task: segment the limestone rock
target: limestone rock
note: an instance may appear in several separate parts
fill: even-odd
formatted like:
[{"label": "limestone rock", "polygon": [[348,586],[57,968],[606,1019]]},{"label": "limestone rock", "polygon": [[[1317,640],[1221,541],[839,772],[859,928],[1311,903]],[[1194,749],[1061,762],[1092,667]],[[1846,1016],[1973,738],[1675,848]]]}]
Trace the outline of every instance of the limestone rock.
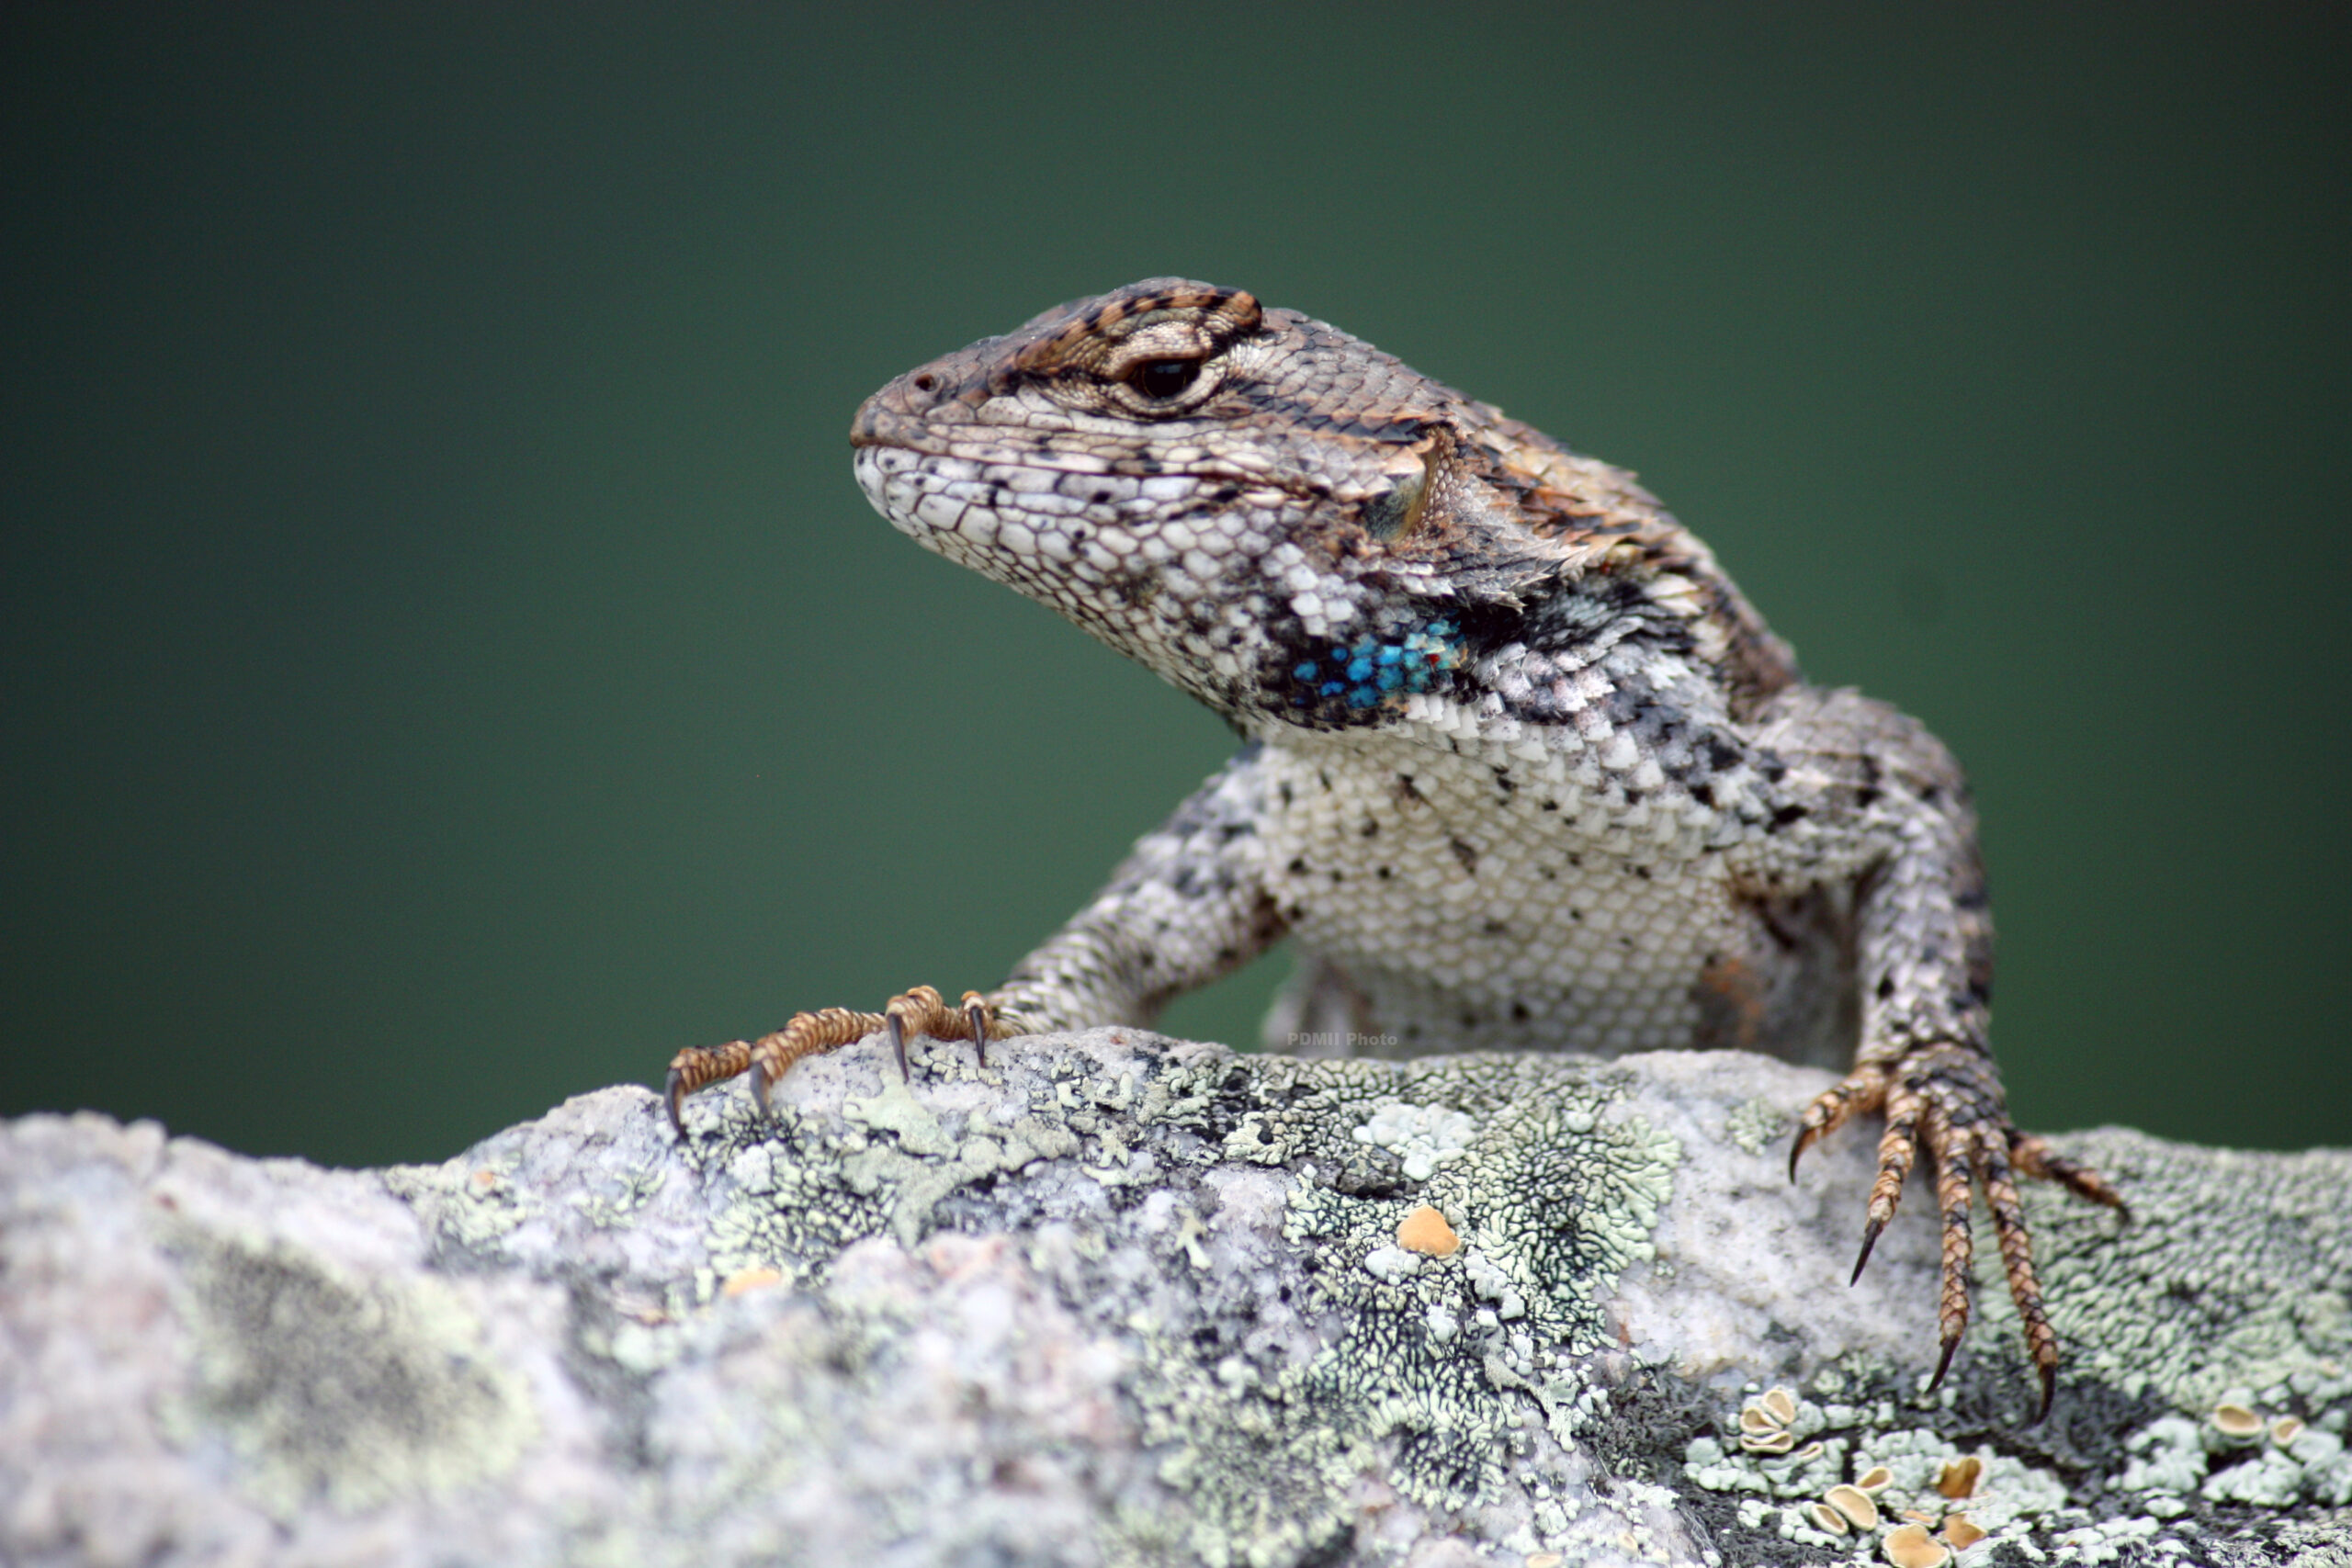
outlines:
[{"label": "limestone rock", "polygon": [[2352,1154],[2199,1150],[2112,1129],[2058,1140],[2111,1177],[2134,1205],[2132,1222],[2039,1187],[2028,1202],[2065,1366],[2052,1418],[2030,1427],[2035,1392],[1989,1241],[1981,1247],[1977,1319],[1947,1388],[1921,1394],[1935,1349],[1933,1209],[1922,1189],[1848,1289],[1874,1139],[1849,1129],[1785,1176],[1792,1118],[1826,1076],[1737,1053],[1298,1061],[1108,1030],[1008,1042],[979,1069],[963,1046],[927,1045],[910,1090],[876,1041],[797,1068],[762,1124],[737,1086],[690,1101],[684,1145],[641,1088],[587,1094],[438,1166],[349,1172],[241,1158],[147,1124],[35,1115],[0,1128],[0,1562],[30,1564],[1403,1564],[1881,1562],[1886,1535],[1919,1522],[1976,1562],[2352,1562]]}]

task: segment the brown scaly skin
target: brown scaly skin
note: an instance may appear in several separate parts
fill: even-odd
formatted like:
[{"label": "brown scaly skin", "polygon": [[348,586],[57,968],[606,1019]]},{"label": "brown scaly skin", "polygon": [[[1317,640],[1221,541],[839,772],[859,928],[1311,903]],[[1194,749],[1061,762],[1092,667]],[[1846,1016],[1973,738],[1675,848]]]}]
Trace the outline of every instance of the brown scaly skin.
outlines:
[{"label": "brown scaly skin", "polygon": [[920,543],[1040,600],[1218,710],[1249,743],[1115,869],[1104,890],[991,992],[952,1008],[922,987],[876,1014],[828,1009],[759,1041],[677,1055],[669,1101],[749,1069],[759,1096],[797,1059],[885,1030],[899,1045],[913,1032],[980,1043],[1012,1032],[1149,1021],[1163,1003],[1292,937],[1301,973],[1268,1028],[1277,1048],[1631,1050],[1730,1044],[1852,1069],[1806,1111],[1791,1160],[1857,1112],[1887,1118],[1860,1255],[1865,1262],[1922,1150],[1933,1172],[1944,1234],[1940,1380],[1967,1324],[1971,1187],[1984,1193],[2048,1407],[2058,1361],[2014,1184],[2022,1172],[2120,1208],[2108,1185],[2010,1125],[1988,1043],[1992,932],[1967,787],[1950,753],[1913,720],[1854,692],[1814,688],[1708,552],[1624,472],[1586,457],[1322,323],[1211,285],[1159,278],[1064,307],[901,377],[865,402],[852,431],[859,480],[884,516]]}]

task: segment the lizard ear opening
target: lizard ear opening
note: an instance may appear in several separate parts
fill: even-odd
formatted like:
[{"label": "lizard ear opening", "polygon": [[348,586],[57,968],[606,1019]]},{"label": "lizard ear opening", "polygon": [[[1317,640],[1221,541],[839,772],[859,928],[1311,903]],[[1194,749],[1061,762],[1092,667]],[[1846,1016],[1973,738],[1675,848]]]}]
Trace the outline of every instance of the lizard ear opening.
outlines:
[{"label": "lizard ear opening", "polygon": [[1364,502],[1359,514],[1360,525],[1375,539],[1389,545],[1408,539],[1422,526],[1432,494],[1438,488],[1441,469],[1453,454],[1452,434],[1444,425],[1436,425],[1425,438],[1418,449],[1419,468],[1402,475],[1393,488]]}]

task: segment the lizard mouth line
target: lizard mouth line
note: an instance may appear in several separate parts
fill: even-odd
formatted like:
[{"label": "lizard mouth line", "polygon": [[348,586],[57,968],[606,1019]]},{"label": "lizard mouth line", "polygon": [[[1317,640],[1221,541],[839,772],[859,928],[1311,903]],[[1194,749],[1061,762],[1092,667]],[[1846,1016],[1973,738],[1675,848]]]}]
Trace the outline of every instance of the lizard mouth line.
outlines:
[{"label": "lizard mouth line", "polygon": [[1272,491],[1291,499],[1312,502],[1334,499],[1312,483],[1227,468],[1167,467],[1148,458],[1107,458],[1098,466],[1079,466],[1019,457],[976,457],[965,456],[947,445],[929,446],[858,431],[852,433],[851,446],[861,456],[869,451],[899,450],[916,457],[1079,477],[1112,477],[1140,479],[1169,477],[1188,479],[1204,485],[1229,485]]}]

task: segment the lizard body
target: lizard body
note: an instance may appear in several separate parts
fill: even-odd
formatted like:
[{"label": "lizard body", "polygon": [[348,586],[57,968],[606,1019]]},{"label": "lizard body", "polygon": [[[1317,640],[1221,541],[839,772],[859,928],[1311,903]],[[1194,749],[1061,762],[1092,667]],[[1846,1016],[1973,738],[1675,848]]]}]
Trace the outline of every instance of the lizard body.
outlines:
[{"label": "lizard body", "polygon": [[1917,722],[1853,691],[1815,688],[1701,544],[1633,479],[1322,323],[1211,285],[1159,278],[1067,306],[897,378],[861,407],[852,433],[858,480],[881,513],[921,544],[1042,601],[1216,709],[1246,739],[1243,750],[1134,849],[1096,899],[1017,965],[1001,987],[953,1007],[921,987],[878,1014],[828,1009],[761,1041],[679,1054],[670,1098],[750,1068],[759,1093],[800,1055],[886,1031],[958,1039],[1150,1020],[1164,1002],[1293,937],[1302,962],[1269,1030],[1273,1044],[1377,1050],[1747,1047],[1851,1070],[1807,1111],[1792,1157],[1857,1111],[1887,1113],[1861,1257],[1893,1214],[1917,1151],[1928,1151],[1945,1231],[1939,1378],[1966,1325],[1972,1181],[1984,1195],[2048,1404],[2057,1362],[2014,1183],[2023,1172],[2120,1206],[2108,1185],[2010,1125],[1988,1044],[1992,933],[1968,789],[1951,754]]}]

